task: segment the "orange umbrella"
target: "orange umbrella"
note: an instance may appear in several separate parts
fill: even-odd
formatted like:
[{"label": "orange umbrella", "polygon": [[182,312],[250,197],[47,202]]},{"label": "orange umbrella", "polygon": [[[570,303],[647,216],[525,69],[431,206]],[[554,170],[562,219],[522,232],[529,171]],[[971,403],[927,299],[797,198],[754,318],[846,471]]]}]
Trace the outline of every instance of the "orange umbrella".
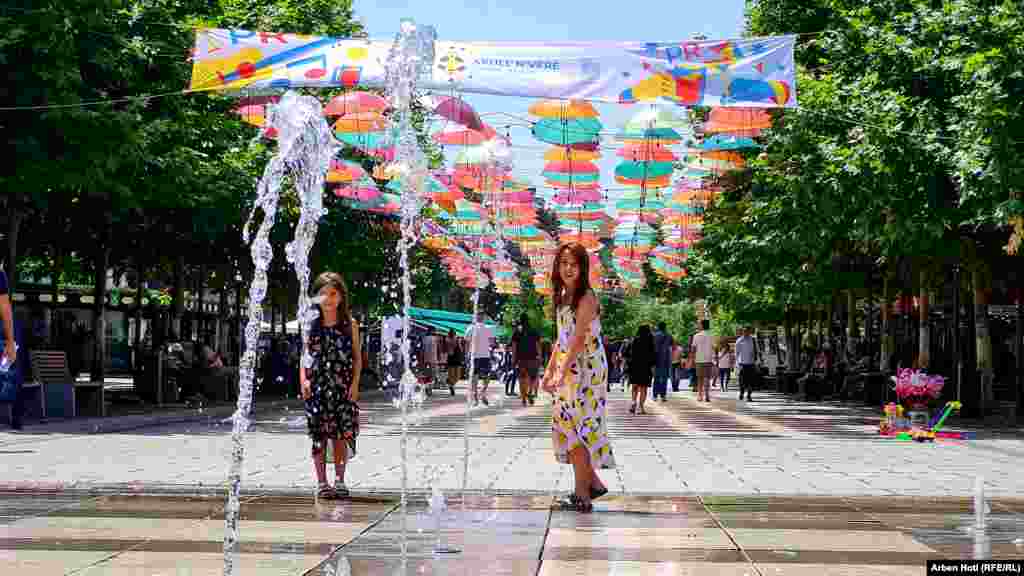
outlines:
[{"label": "orange umbrella", "polygon": [[380,114],[376,112],[364,112],[345,115],[338,119],[334,125],[335,132],[354,133],[378,132],[386,130],[388,124],[386,119]]},{"label": "orange umbrella", "polygon": [[644,183],[648,189],[654,188],[667,187],[671,184],[671,174],[654,178],[640,179],[628,179],[618,175],[616,175],[616,181],[619,183],[632,186],[640,186]]},{"label": "orange umbrella", "polygon": [[571,118],[596,117],[600,115],[593,106],[588,102],[584,100],[562,100],[549,99],[536,102],[529,107],[528,112],[532,115],[551,118]]},{"label": "orange umbrella", "polygon": [[740,131],[748,133],[753,130],[769,129],[772,125],[771,117],[764,109],[756,108],[734,108],[716,107],[711,110],[708,121],[704,123],[703,129],[705,133],[726,133],[735,134]]},{"label": "orange umbrella", "polygon": [[544,155],[544,160],[549,162],[566,161],[591,161],[599,159],[601,155],[600,151],[581,150],[558,146],[556,146],[547,151]]}]

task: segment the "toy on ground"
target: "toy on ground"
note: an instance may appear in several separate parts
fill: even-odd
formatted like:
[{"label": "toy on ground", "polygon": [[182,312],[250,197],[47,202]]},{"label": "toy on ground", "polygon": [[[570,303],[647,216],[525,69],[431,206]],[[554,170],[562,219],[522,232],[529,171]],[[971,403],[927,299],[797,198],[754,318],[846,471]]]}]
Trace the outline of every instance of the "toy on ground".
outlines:
[{"label": "toy on ground", "polygon": [[950,414],[960,409],[962,405],[959,401],[949,401],[945,406],[943,410],[936,413],[927,427],[921,427],[913,426],[908,418],[904,417],[904,411],[901,405],[894,403],[887,404],[884,408],[886,417],[879,423],[879,431],[880,435],[892,437],[899,441],[934,442],[937,438],[966,440],[975,438],[975,434],[971,432],[951,432],[942,430],[943,425]]}]

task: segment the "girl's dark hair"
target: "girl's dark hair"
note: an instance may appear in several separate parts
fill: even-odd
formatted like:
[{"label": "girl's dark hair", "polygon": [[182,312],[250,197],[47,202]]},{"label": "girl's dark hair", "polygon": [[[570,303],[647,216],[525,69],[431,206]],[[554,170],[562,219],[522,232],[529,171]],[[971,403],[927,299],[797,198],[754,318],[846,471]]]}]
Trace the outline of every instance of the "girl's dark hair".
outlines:
[{"label": "girl's dark hair", "polygon": [[[585,248],[580,243],[569,243],[561,245],[556,254],[552,267],[550,278],[552,289],[552,300],[555,313],[564,304],[570,304],[573,311],[577,310],[579,303],[585,295],[591,290],[589,268],[589,257]],[[565,293],[565,286],[560,274],[560,264],[562,256],[565,252],[569,252],[576,260],[579,270],[579,278],[574,293],[570,296]]]},{"label": "girl's dark hair", "polygon": [[[312,291],[314,295],[319,293],[324,287],[328,286],[332,287],[338,291],[340,296],[337,311],[339,328],[346,334],[350,334],[352,321],[349,303],[349,296],[347,288],[343,278],[340,274],[333,272],[324,272],[317,277],[313,284]],[[322,322],[322,318],[317,321]]]}]

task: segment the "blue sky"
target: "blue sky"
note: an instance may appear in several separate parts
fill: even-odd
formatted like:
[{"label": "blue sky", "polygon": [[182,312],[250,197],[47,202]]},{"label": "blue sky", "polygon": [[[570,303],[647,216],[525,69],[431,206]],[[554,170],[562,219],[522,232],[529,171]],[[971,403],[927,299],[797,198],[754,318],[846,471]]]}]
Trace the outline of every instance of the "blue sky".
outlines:
[{"label": "blue sky", "polygon": [[[744,0],[634,0],[615,2],[604,0],[580,1],[518,0],[354,0],[354,9],[373,39],[392,39],[402,18],[410,17],[419,23],[435,26],[439,39],[493,41],[680,41],[702,33],[710,39],[739,37],[742,31]],[[514,174],[536,185],[542,185],[543,153],[551,147],[534,139],[526,126],[511,125],[508,129],[513,145]],[[499,133],[505,133],[507,124],[522,123],[495,113],[505,113],[531,120],[527,110],[533,99],[468,94],[463,96]],[[641,108],[599,103],[597,107],[606,130],[615,130]],[[603,151],[601,166],[603,186],[615,189],[613,171],[618,158],[611,149]],[[458,148],[446,149],[446,158],[454,158]]]}]

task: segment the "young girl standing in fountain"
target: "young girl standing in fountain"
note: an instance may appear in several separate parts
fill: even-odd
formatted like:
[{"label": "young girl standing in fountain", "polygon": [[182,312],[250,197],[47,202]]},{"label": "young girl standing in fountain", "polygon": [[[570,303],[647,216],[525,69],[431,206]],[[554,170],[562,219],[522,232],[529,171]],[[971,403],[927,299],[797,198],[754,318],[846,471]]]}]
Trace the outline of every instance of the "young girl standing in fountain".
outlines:
[{"label": "young girl standing in fountain", "polygon": [[[317,498],[332,499],[349,495],[344,480],[346,462],[356,454],[356,442],[359,432],[359,384],[362,362],[359,328],[357,321],[351,317],[348,300],[348,293],[342,277],[337,273],[325,272],[314,281],[313,290],[319,299],[320,315],[312,324],[308,339],[309,352],[313,359],[312,368],[300,367],[300,386],[304,401],[309,435],[312,441],[312,453],[318,484]],[[324,451],[328,442],[332,442],[336,478],[333,489],[327,480]]]},{"label": "young girl standing in fountain", "polygon": [[551,273],[552,297],[557,324],[558,335],[544,375],[544,390],[554,395],[552,433],[556,461],[572,464],[575,478],[575,492],[559,502],[560,508],[584,512],[592,511],[591,500],[607,494],[607,489],[597,474],[597,469],[614,467],[614,459],[607,433],[606,410],[608,366],[602,339],[598,300],[589,283],[589,258],[584,246],[573,243],[559,247]]}]

